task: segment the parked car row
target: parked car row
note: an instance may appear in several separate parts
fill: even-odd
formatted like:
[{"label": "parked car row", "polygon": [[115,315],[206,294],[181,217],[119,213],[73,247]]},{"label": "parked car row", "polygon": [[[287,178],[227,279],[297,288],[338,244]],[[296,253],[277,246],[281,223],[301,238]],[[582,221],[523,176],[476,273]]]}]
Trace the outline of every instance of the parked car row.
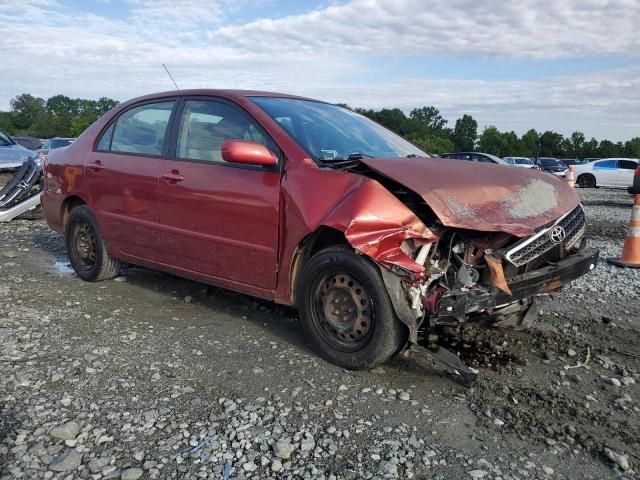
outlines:
[{"label": "parked car row", "polygon": [[631,158],[613,158],[597,159],[599,158],[581,160],[575,159],[559,159],[551,157],[544,157],[532,158],[511,156],[500,158],[490,154],[479,152],[454,152],[441,154],[441,158],[464,160],[476,162],[497,164],[523,168],[530,168],[542,170],[560,178],[566,178],[569,166],[573,166],[576,184],[582,188],[607,187],[630,187],[633,183],[634,171],[639,168],[640,160]]},{"label": "parked car row", "polygon": [[22,166],[26,160],[34,158],[36,153],[43,158],[52,150],[70,145],[76,139],[56,137],[48,140],[43,140],[32,137],[20,136],[11,136],[0,129],[0,171],[5,171],[14,170]]}]

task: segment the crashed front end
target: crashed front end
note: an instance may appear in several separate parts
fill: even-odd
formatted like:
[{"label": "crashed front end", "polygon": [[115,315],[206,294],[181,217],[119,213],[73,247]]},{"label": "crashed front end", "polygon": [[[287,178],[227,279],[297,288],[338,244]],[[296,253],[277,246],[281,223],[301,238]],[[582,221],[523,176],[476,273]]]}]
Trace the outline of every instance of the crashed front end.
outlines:
[{"label": "crashed front end", "polygon": [[419,162],[415,159],[403,160],[391,169],[392,162],[366,159],[366,167],[355,171],[379,182],[416,216],[393,229],[388,223],[364,216],[355,218],[344,233],[352,246],[378,263],[398,317],[408,326],[410,344],[418,344],[419,337],[438,342],[433,334],[439,326],[457,325],[477,318],[489,318],[499,325],[525,327],[535,315],[535,297],[555,291],[595,268],[600,253],[587,247],[584,235],[586,228],[585,214],[576,194],[564,184],[551,177],[547,179],[538,174],[513,172],[520,169],[472,167],[471,172],[461,170],[466,162],[443,164],[444,175],[433,176],[434,159],[422,159],[424,169],[408,168]]},{"label": "crashed front end", "polygon": [[458,324],[477,317],[493,317],[497,323],[504,322],[528,310],[536,296],[559,290],[563,286],[595,268],[598,258],[598,252],[587,247],[584,235],[586,225],[583,207],[579,205],[571,211],[540,229],[532,236],[521,238],[499,233],[487,234],[462,230],[444,230],[438,241],[426,244],[416,249],[413,254],[415,262],[424,266],[424,274],[411,280],[405,279],[402,284],[416,320],[426,319],[431,326]]}]

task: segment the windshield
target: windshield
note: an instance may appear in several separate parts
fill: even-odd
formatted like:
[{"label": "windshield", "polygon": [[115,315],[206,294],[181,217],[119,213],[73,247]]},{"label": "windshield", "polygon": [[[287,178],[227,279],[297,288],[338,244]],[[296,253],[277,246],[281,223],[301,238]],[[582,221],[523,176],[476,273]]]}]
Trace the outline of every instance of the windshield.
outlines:
[{"label": "windshield", "polygon": [[531,159],[523,158],[517,158],[516,161],[517,164],[532,165],[533,165],[533,161],[529,160]]},{"label": "windshield", "polygon": [[563,166],[562,162],[559,160],[551,158],[541,158],[540,160],[543,165],[546,166]]},{"label": "windshield", "polygon": [[255,103],[286,130],[288,134],[316,160],[327,161],[346,159],[355,154],[370,157],[402,157],[413,156],[428,157],[429,155],[401,137],[361,115],[341,107],[316,101],[273,97],[250,97]]},{"label": "windshield", "polygon": [[14,143],[9,136],[2,131],[0,129],[0,146],[9,146],[14,144]]}]

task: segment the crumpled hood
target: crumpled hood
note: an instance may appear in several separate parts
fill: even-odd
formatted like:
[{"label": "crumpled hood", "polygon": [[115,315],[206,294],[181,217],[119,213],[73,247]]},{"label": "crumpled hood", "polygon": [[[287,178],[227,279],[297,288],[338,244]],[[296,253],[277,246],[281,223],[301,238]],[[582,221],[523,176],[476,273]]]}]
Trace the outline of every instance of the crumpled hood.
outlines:
[{"label": "crumpled hood", "polygon": [[8,168],[18,166],[20,165],[30,158],[35,156],[36,153],[20,145],[12,145],[8,146],[0,146],[0,168]]},{"label": "crumpled hood", "polygon": [[536,229],[557,219],[577,206],[580,202],[578,195],[567,184],[550,174],[531,169],[450,159],[417,157],[413,158],[363,158],[362,163],[420,195],[431,208],[445,226],[482,231],[500,231],[522,237],[534,234]]}]

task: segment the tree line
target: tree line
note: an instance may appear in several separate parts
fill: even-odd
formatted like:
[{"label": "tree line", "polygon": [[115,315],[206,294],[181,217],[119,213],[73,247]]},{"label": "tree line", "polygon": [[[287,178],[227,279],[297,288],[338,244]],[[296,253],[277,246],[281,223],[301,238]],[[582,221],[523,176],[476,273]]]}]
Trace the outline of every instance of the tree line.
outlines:
[{"label": "tree line", "polygon": [[590,158],[623,157],[640,158],[640,135],[625,142],[613,142],[606,139],[598,141],[595,137],[588,140],[582,132],[576,131],[567,137],[559,133],[551,131],[539,132],[532,128],[519,137],[514,131],[500,131],[494,126],[487,126],[478,134],[478,122],[466,113],[456,120],[453,128],[448,127],[448,121],[442,117],[438,109],[432,106],[426,106],[412,110],[408,116],[399,108],[378,110],[355,108],[353,110],[370,118],[408,139],[426,151],[432,153],[441,153],[457,151],[478,151],[492,154],[501,157],[507,156],[573,158],[579,159]]},{"label": "tree line", "polygon": [[[519,137],[514,131],[500,131],[494,126],[488,126],[478,133],[478,122],[466,113],[455,121],[453,128],[449,127],[447,121],[433,105],[412,109],[408,116],[399,108],[377,110],[357,108],[353,110],[385,126],[411,141],[426,151],[432,153],[442,153],[456,151],[479,151],[503,157],[508,155],[529,157],[546,156],[562,158],[619,157],[640,158],[640,135],[625,142],[613,142],[609,140],[587,139],[582,132],[577,131],[566,137],[559,133],[551,131],[539,132],[532,128]],[[0,112],[0,128],[11,135],[27,135],[40,138],[63,137],[77,137],[98,118],[118,104],[116,100],[106,97],[97,100],[72,98],[60,94],[45,99],[24,93],[10,100],[10,112]]]},{"label": "tree line", "polygon": [[6,112],[0,111],[0,129],[12,135],[22,135],[40,138],[65,137],[77,137],[97,119],[119,103],[115,100],[105,97],[95,100],[78,98],[73,99],[64,95],[55,95],[46,100],[26,93],[14,97],[10,102],[10,111]]}]

